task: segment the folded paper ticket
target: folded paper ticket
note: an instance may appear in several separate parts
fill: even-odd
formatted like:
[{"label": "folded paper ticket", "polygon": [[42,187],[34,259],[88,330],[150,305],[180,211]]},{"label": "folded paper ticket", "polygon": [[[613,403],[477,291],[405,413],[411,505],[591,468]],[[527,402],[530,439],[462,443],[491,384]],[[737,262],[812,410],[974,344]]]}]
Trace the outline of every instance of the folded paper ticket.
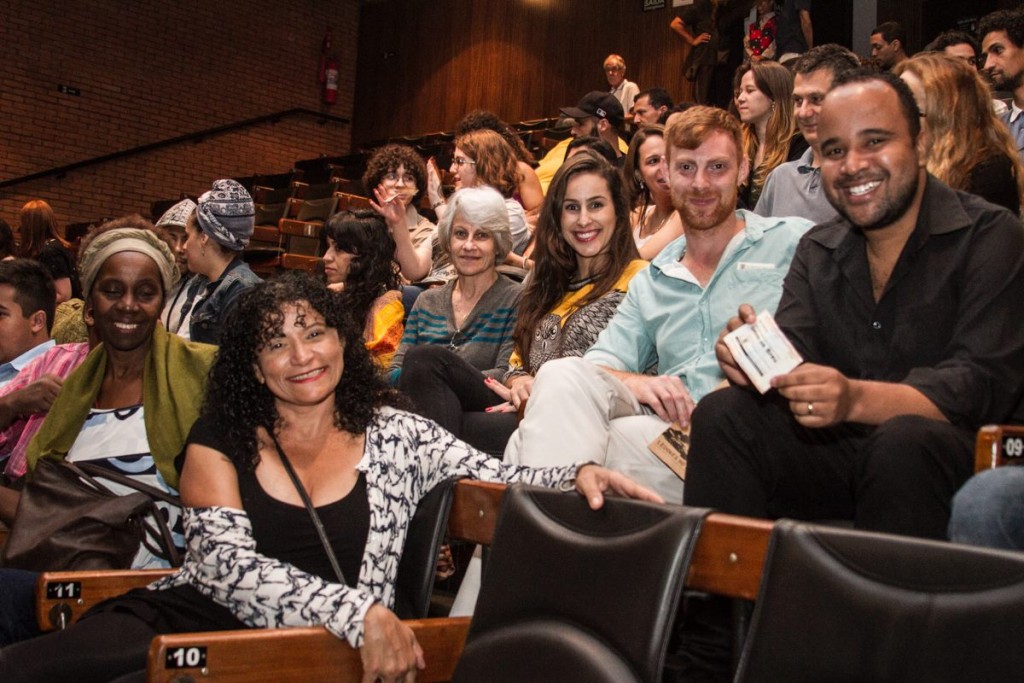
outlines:
[{"label": "folded paper ticket", "polygon": [[791,343],[778,326],[771,314],[765,311],[758,314],[755,323],[743,325],[725,336],[724,340],[736,362],[749,378],[754,386],[763,394],[771,388],[770,384],[771,378],[788,373],[799,365],[803,360]]}]

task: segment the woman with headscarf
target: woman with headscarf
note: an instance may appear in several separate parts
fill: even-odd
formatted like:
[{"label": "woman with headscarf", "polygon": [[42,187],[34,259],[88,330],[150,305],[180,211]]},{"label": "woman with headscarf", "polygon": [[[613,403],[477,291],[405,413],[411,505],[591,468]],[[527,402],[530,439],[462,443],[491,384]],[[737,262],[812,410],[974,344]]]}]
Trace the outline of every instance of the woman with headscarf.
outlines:
[{"label": "woman with headscarf", "polygon": [[[205,382],[217,348],[186,341],[165,331],[158,323],[165,296],[180,276],[171,251],[148,222],[136,215],[108,222],[83,239],[78,265],[85,294],[85,317],[100,342],[65,381],[26,457],[31,470],[42,458],[94,463],[177,496],[178,476],[174,463],[199,412]],[[34,579],[25,580],[26,573],[0,569],[0,595],[7,595],[0,609],[5,616],[0,626],[9,625],[16,615],[25,615],[23,622],[31,625]],[[157,502],[168,519],[177,546],[184,546],[179,508]],[[132,568],[167,567],[168,563],[141,546]],[[33,632],[4,633],[0,627],[0,644],[25,637]],[[120,484],[104,482],[119,495],[133,492]]]},{"label": "woman with headscarf", "polygon": [[207,286],[199,293],[191,311],[190,338],[195,341],[214,344],[219,342],[223,321],[238,296],[261,280],[242,259],[242,252],[248,244],[254,230],[255,208],[252,198],[242,185],[232,179],[222,179],[214,182],[211,190],[200,196],[195,213],[188,219],[186,226],[187,238],[183,248],[186,254],[189,270],[206,278]]},{"label": "woman with headscarf", "polygon": [[165,305],[160,317],[166,330],[188,339],[190,332],[191,312],[196,298],[207,283],[206,279],[189,270],[187,258],[184,246],[187,240],[186,226],[190,217],[195,213],[197,204],[188,197],[170,207],[155,223],[155,227],[163,230],[181,274],[179,281],[165,297]]}]

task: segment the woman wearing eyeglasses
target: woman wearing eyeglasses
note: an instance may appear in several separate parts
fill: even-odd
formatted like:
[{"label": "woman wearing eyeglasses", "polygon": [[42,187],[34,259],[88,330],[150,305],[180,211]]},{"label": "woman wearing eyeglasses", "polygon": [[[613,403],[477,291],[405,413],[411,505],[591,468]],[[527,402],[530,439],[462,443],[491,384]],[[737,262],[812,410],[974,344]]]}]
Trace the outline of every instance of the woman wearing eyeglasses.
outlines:
[{"label": "woman wearing eyeglasses", "polygon": [[438,225],[438,237],[450,256],[458,276],[443,287],[427,290],[418,297],[407,320],[402,342],[392,362],[391,381],[401,388],[408,372],[414,377],[421,365],[435,367],[437,363],[460,370],[483,392],[489,393],[480,380],[480,373],[495,378],[501,376],[512,349],[512,337],[520,285],[498,273],[496,267],[511,249],[512,241],[504,198],[491,187],[471,187],[458,190],[449,201],[449,209]]},{"label": "woman wearing eyeglasses", "polygon": [[408,280],[413,282],[421,280],[430,274],[433,266],[432,253],[432,241],[436,227],[434,223],[418,213],[417,207],[427,185],[427,170],[422,157],[411,147],[398,144],[388,144],[378,149],[369,160],[361,182],[368,192],[374,192],[387,210],[377,209],[385,219],[395,242],[395,260],[399,263],[402,275]]},{"label": "woman wearing eyeglasses", "polygon": [[[470,132],[457,138],[450,168],[455,189],[486,186],[496,189],[505,200],[512,240],[512,254],[522,255],[531,238],[523,207],[515,198],[518,187],[519,175],[515,154],[507,142],[497,133],[491,130],[482,129]],[[449,208],[441,190],[440,177],[432,161],[428,168],[428,196],[440,221]],[[519,265],[515,259],[511,259],[511,263]]]}]

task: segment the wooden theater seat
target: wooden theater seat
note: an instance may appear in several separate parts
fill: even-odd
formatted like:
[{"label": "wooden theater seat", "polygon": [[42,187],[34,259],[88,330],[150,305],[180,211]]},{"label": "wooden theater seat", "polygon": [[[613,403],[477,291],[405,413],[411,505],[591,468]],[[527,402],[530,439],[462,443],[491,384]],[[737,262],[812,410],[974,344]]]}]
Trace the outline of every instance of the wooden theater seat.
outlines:
[{"label": "wooden theater seat", "polygon": [[[361,681],[362,669],[359,653],[321,627],[268,630],[253,630],[167,635],[155,638],[149,651],[149,681],[251,681],[256,670],[263,679],[283,682],[319,680]],[[712,512],[705,521],[686,580],[687,588],[750,600],[757,596],[773,522]],[[41,626],[47,630],[61,627],[61,616],[69,624],[98,602],[152,582],[170,570],[128,571],[96,572],[50,572],[42,574],[37,585],[37,617]],[[500,484],[464,481],[456,485],[453,505],[448,520],[448,537],[484,545],[491,544],[505,486]],[[469,618],[408,620],[426,654],[428,668],[418,676],[417,681],[448,681],[468,632]]]},{"label": "wooden theater seat", "polygon": [[38,577],[36,585],[36,614],[37,622],[43,631],[62,629],[74,622],[86,611],[103,600],[120,595],[134,588],[143,587],[156,580],[171,573],[169,569],[152,570],[124,570],[45,572]]},{"label": "wooden theater seat", "polygon": [[975,459],[975,472],[1007,465],[1017,465],[1024,464],[1024,425],[987,425],[979,429],[976,440]]},{"label": "wooden theater seat", "polygon": [[[161,683],[187,680],[182,676],[200,676],[204,682],[251,681],[255,670],[268,679],[285,682],[318,680],[361,681],[362,667],[359,653],[321,627],[183,634],[155,637],[149,652],[148,681]],[[749,600],[757,596],[773,522],[715,513],[706,518],[685,583],[688,588]],[[486,545],[491,544],[505,486],[498,484],[462,481],[456,486],[455,499],[448,523],[449,537]],[[407,621],[426,654],[427,669],[416,678],[422,682],[449,681],[468,633],[469,617]]]},{"label": "wooden theater seat", "polygon": [[[170,635],[154,638],[149,651],[148,680],[170,683],[186,680],[185,675],[205,681],[250,681],[258,679],[253,672],[260,672],[259,680],[272,680],[276,683],[303,683],[314,681],[361,682],[362,668],[360,653],[321,627],[270,630],[254,630]],[[406,621],[427,654],[426,669],[417,676],[418,683],[429,683],[449,680],[465,641],[471,619],[463,617]]]},{"label": "wooden theater seat", "polygon": [[281,264],[281,268],[288,269],[301,270],[310,273],[315,273],[317,266],[321,260],[319,257],[286,253],[282,255]]}]

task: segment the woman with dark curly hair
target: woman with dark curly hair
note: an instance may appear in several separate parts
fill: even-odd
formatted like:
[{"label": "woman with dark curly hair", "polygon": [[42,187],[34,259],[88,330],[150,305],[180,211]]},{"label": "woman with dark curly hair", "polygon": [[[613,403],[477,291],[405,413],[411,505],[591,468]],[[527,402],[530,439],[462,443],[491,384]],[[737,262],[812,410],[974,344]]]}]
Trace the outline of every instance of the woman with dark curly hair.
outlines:
[{"label": "woman with dark curly hair", "polygon": [[[606,489],[649,500],[661,499],[621,475],[593,465],[543,469],[507,466],[474,450],[429,421],[395,408],[396,394],[386,386],[362,344],[362,326],[344,315],[336,297],[310,276],[295,271],[243,294],[228,322],[210,379],[202,414],[192,430],[182,464],[182,498],[186,505],[187,558],[179,573],[96,607],[71,628],[0,651],[0,673],[5,681],[108,681],[133,672],[144,678],[149,640],[161,633],[265,627],[322,625],[360,650],[367,680],[405,681],[426,664],[413,632],[392,613],[397,569],[410,520],[422,496],[440,481],[459,476],[499,482],[524,481],[547,486],[573,485],[599,508]],[[301,500],[307,495],[320,517],[327,540],[322,543]]]},{"label": "woman with dark curly hair", "polygon": [[411,147],[399,144],[388,144],[376,150],[369,160],[362,181],[365,191],[372,196],[378,189],[388,211],[380,211],[395,242],[395,258],[400,265],[401,273],[408,281],[417,282],[432,275],[433,264],[439,254],[434,246],[435,224],[418,213],[417,208],[427,186],[427,169],[422,157]]},{"label": "woman with dark curly hair", "polygon": [[347,309],[356,321],[364,321],[364,345],[381,367],[388,367],[402,339],[404,311],[398,266],[394,259],[395,244],[383,221],[376,213],[369,211],[341,212],[332,216],[325,226],[327,249],[323,257],[328,288],[340,293]]},{"label": "woman with dark curly hair", "polygon": [[628,201],[631,210],[630,221],[635,242],[641,257],[648,260],[654,258],[663,247],[684,234],[681,218],[673,206],[669,184],[663,126],[655,124],[643,127],[636,132],[630,143],[622,173]]},{"label": "woman with dark curly hair", "polygon": [[56,291],[56,303],[61,303],[73,298],[82,299],[82,292],[74,262],[70,249],[71,245],[63,239],[58,229],[56,216],[48,203],[42,200],[33,200],[26,203],[19,211],[19,240],[20,246],[18,256],[35,260],[43,264],[53,277]]}]

